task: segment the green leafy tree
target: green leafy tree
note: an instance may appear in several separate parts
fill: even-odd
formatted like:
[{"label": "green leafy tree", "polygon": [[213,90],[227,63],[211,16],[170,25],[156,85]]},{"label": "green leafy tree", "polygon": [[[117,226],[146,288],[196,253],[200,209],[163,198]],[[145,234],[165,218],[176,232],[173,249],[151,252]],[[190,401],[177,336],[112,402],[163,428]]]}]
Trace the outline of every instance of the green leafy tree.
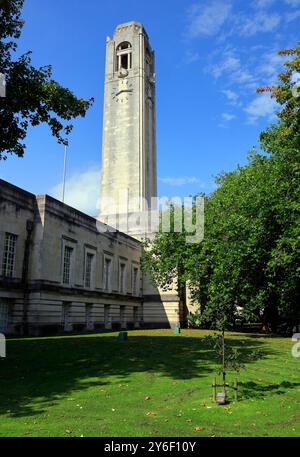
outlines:
[{"label": "green leafy tree", "polygon": [[272,97],[281,105],[281,109],[278,113],[279,123],[271,126],[260,135],[261,146],[263,150],[270,154],[270,161],[276,185],[273,190],[275,203],[274,208],[278,225],[280,229],[268,265],[268,272],[270,279],[270,287],[274,292],[280,310],[284,310],[286,315],[292,317],[299,313],[300,271],[299,263],[300,253],[300,122],[300,83],[295,81],[300,80],[300,41],[295,48],[279,51],[278,53],[289,58],[284,65],[284,71],[279,74],[279,84],[275,86],[259,88],[258,92],[270,92]]},{"label": "green leafy tree", "polygon": [[[176,220],[184,220],[183,207],[176,207],[171,201],[168,208],[161,214],[160,220],[159,231],[154,242],[146,239],[143,244],[142,268],[151,278],[154,283],[165,291],[171,289],[176,285],[178,294],[182,299],[185,292],[186,273],[185,264],[187,260],[187,255],[185,237],[185,231],[177,232],[174,228],[176,224]],[[170,222],[170,232],[163,232],[163,220]]]},{"label": "green leafy tree", "polygon": [[300,97],[294,97],[295,72],[300,74],[300,46],[292,50],[280,52],[295,57],[285,64],[288,70],[279,75],[280,84],[272,88],[259,89],[259,93],[269,89],[282,107],[278,112],[279,121],[260,134],[261,154],[254,150],[249,154],[248,164],[229,173],[223,173],[217,179],[218,188],[210,195],[206,197],[205,212],[205,238],[201,244],[190,244],[185,242],[185,233],[159,233],[147,249],[147,265],[154,271],[153,278],[168,287],[169,282],[165,277],[174,278],[179,260],[181,265],[180,274],[184,281],[188,281],[194,300],[199,303],[202,320],[208,326],[223,331],[232,327],[237,317],[241,317],[248,321],[258,321],[262,323],[262,329],[267,332],[276,331],[281,316],[294,321],[299,312],[300,272],[299,264],[300,244],[300,165],[299,130]]},{"label": "green leafy tree", "polygon": [[6,97],[0,98],[0,159],[6,159],[9,154],[15,154],[20,157],[24,156],[25,146],[24,141],[29,126],[36,126],[42,123],[48,124],[52,133],[57,139],[59,143],[67,143],[66,135],[72,131],[72,125],[67,122],[79,116],[84,117],[93,100],[78,99],[70,90],[63,87],[52,79],[52,71],[51,66],[36,68],[31,64],[31,51],[17,58],[15,54],[17,50],[17,41],[20,37],[24,23],[21,18],[21,10],[23,6],[24,0],[0,0],[0,70],[6,81]]}]

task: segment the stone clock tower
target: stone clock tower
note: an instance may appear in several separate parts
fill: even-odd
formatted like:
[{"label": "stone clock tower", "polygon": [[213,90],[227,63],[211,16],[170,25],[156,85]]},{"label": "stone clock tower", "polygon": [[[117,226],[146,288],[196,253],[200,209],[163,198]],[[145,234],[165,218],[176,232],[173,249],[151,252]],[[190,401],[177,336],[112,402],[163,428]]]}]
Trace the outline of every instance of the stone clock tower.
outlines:
[{"label": "stone clock tower", "polygon": [[107,38],[104,107],[102,158],[102,169],[100,211],[105,222],[105,216],[115,213],[119,215],[124,214],[137,213],[145,210],[145,201],[151,208],[151,197],[157,197],[156,158],[155,79],[154,52],[151,48],[147,34],[142,24],[138,22],[129,22],[117,26],[113,39]]}]

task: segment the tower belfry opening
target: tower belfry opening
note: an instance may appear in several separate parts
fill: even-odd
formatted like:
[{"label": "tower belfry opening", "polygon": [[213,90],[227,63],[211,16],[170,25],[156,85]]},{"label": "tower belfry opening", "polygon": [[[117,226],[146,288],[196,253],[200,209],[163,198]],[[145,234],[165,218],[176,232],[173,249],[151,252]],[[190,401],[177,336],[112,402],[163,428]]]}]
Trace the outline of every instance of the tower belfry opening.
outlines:
[{"label": "tower belfry opening", "polygon": [[117,71],[123,68],[127,70],[132,68],[132,45],[128,42],[126,41],[119,44],[116,50],[116,69]]}]

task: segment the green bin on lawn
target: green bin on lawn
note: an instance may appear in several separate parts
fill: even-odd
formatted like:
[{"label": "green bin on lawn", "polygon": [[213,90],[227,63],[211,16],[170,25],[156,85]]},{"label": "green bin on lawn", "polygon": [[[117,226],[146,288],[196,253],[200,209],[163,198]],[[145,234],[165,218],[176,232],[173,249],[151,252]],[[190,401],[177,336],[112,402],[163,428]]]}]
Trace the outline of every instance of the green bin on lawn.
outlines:
[{"label": "green bin on lawn", "polygon": [[119,342],[120,341],[126,341],[128,338],[128,333],[125,331],[120,331],[117,338]]}]

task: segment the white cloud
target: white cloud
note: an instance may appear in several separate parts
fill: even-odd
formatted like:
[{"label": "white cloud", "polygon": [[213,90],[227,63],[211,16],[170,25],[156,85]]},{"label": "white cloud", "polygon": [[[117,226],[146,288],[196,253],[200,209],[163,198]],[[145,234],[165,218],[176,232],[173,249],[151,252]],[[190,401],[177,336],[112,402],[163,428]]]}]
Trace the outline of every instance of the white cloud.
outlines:
[{"label": "white cloud", "polygon": [[[300,10],[295,6],[300,5],[300,0],[285,0],[281,2],[286,4],[285,8],[280,8],[279,0],[252,0],[247,6],[252,6],[253,10],[248,11],[240,6],[236,7],[232,0],[224,0],[222,9],[220,0],[213,0],[209,5],[207,0],[203,0],[203,7],[200,6],[200,1],[191,8],[189,18],[190,22],[189,37],[196,37],[202,35],[211,37],[212,48],[207,54],[207,63],[204,67],[204,71],[208,73],[214,78],[219,92],[225,96],[222,101],[226,102],[227,108],[223,108],[224,112],[219,114],[219,127],[229,127],[235,116],[231,111],[237,115],[236,109],[242,109],[246,113],[249,122],[255,122],[259,119],[275,120],[276,101],[267,94],[255,95],[257,87],[276,84],[278,76],[286,57],[278,55],[276,51],[280,46],[280,41],[284,33],[288,33],[288,22],[300,18]],[[264,39],[263,34],[268,34]]]},{"label": "white cloud", "polygon": [[198,52],[196,52],[188,50],[186,53],[185,58],[185,62],[188,64],[194,63],[200,59],[200,56]]},{"label": "white cloud", "polygon": [[281,19],[280,15],[276,13],[267,13],[261,11],[252,17],[246,16],[237,17],[239,24],[237,27],[237,33],[245,37],[249,37],[254,35],[260,32],[270,32],[274,30],[280,23]]},{"label": "white cloud", "polygon": [[222,90],[222,93],[227,97],[228,101],[234,104],[236,103],[239,97],[239,95],[235,92],[229,89],[225,90]]},{"label": "white cloud", "polygon": [[223,50],[219,49],[212,54],[213,63],[206,67],[206,71],[212,75],[214,79],[218,80],[227,88],[220,91],[226,96],[229,103],[233,106],[242,106],[242,101],[244,96],[255,92],[258,87],[265,85],[276,84],[278,73],[282,70],[282,66],[286,58],[277,54],[276,49],[264,48],[260,49],[248,49],[247,53],[242,49],[238,49],[228,46],[228,48]]},{"label": "white cloud", "polygon": [[287,13],[285,17],[287,22],[291,22],[299,18],[300,16],[300,10],[296,10],[298,11],[294,11],[290,13]]},{"label": "white cloud", "polygon": [[[66,179],[65,192],[65,203],[81,211],[90,215],[95,216],[98,214],[98,206],[100,194],[100,170],[98,166],[93,166],[82,172],[76,172]],[[62,188],[62,183],[59,183],[50,190],[49,194],[58,199],[61,200]]]},{"label": "white cloud", "polygon": [[232,114],[228,113],[222,113],[222,120],[225,122],[229,122],[236,118],[236,116]]},{"label": "white cloud", "polygon": [[300,82],[300,73],[295,71],[292,75],[291,80],[293,83],[297,83]]},{"label": "white cloud", "polygon": [[200,183],[202,182],[197,178],[195,177],[166,177],[164,178],[159,178],[160,181],[165,184],[172,186],[182,186],[188,184],[200,184],[202,188],[205,185]]},{"label": "white cloud", "polygon": [[273,52],[273,50],[267,53],[266,53],[260,57],[262,62],[257,68],[257,72],[267,78],[269,84],[273,83],[274,81],[277,77],[278,72],[281,70],[283,63],[286,59],[284,56],[281,56],[277,54],[275,50]]},{"label": "white cloud", "polygon": [[248,115],[248,123],[255,123],[258,118],[265,117],[269,118],[270,120],[274,117],[274,113],[276,109],[277,105],[276,101],[267,93],[262,94],[257,96],[248,106],[243,109]]},{"label": "white cloud", "polygon": [[222,54],[223,59],[218,62],[211,65],[206,70],[216,79],[223,78],[227,77],[230,84],[238,85],[253,90],[257,87],[258,82],[256,77],[252,74],[236,55],[235,49],[226,49]]},{"label": "white cloud", "polygon": [[197,37],[201,35],[212,36],[218,33],[218,32],[229,16],[231,9],[231,5],[230,3],[218,0],[215,0],[205,5],[201,4],[196,4],[192,5],[188,12],[188,21],[189,19],[188,33],[189,37],[193,38]]},{"label": "white cloud", "polygon": [[255,0],[254,4],[252,5],[255,7],[262,8],[260,9],[266,8],[273,4],[276,0]]},{"label": "white cloud", "polygon": [[296,7],[300,5],[300,0],[285,0],[285,3],[293,7]]},{"label": "white cloud", "polygon": [[208,70],[212,75],[215,79],[216,79],[220,78],[223,74],[228,72],[228,73],[232,74],[232,73],[240,70],[241,66],[240,60],[235,56],[235,51],[230,49],[228,50],[223,51],[223,59],[218,62],[211,65],[208,69]]},{"label": "white cloud", "polygon": [[224,128],[228,127],[229,122],[230,122],[236,118],[236,115],[229,113],[225,112],[221,114],[221,121],[218,125],[219,127]]}]

